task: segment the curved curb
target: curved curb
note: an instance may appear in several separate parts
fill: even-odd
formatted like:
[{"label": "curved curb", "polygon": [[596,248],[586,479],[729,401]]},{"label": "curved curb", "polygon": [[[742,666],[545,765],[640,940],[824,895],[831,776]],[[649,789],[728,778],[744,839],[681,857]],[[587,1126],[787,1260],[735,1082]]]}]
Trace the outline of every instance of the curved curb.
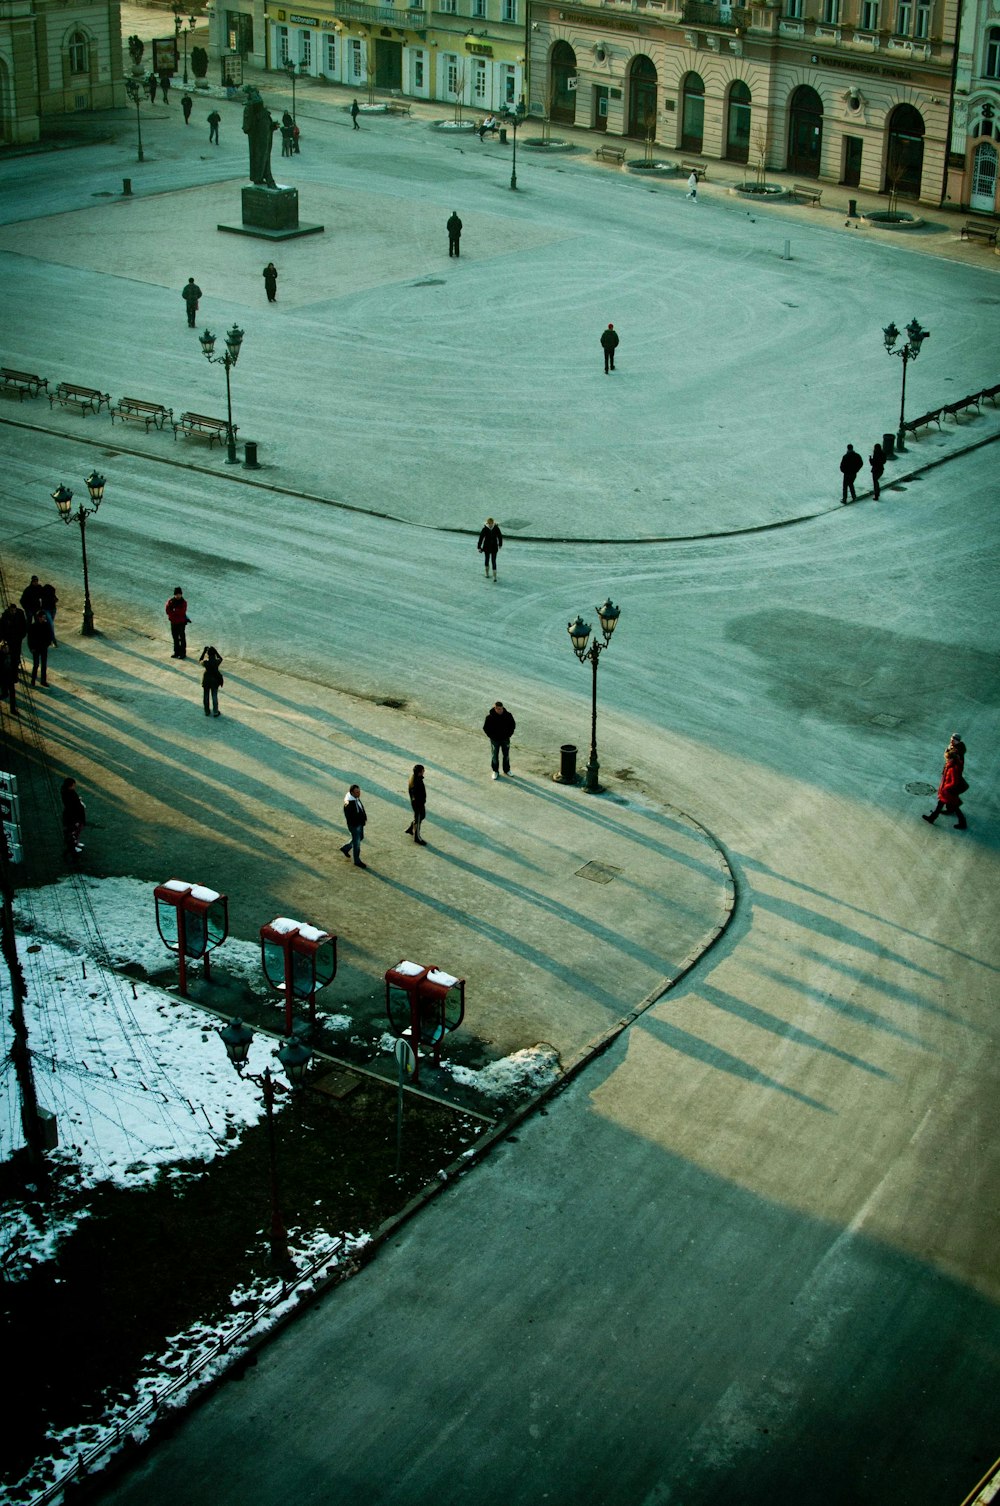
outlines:
[{"label": "curved curb", "polygon": [[[92,438],[88,435],[70,436],[63,431],[0,415],[0,424],[109,451],[113,450],[136,459],[241,484],[273,495],[288,497],[358,515],[440,534],[466,538],[476,538],[477,530],[420,522],[383,511],[261,480],[229,470],[212,469],[184,459],[153,455],[115,444],[113,440]],[[518,533],[509,535],[512,540],[529,543],[609,547],[692,543],[752,535],[798,525],[841,510],[841,502],[789,517],[736,528],[713,530],[697,534],[590,537]],[[915,478],[1000,439],[1000,429],[924,463],[905,473],[883,481],[883,490]],[[870,492],[864,492],[858,501],[872,500]]]}]

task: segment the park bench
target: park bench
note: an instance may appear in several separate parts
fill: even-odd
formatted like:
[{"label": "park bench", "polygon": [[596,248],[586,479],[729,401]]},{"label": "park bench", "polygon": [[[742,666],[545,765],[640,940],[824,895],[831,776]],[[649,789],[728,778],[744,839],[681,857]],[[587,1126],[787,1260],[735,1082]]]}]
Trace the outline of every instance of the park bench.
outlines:
[{"label": "park bench", "polygon": [[35,397],[44,388],[47,392],[48,386],[48,381],[35,374],[24,372],[2,366],[0,370],[0,383],[5,388],[16,390],[20,400],[26,395]]},{"label": "park bench", "polygon": [[1000,383],[990,388],[983,389],[980,394],[980,399],[984,400],[988,399],[995,408],[997,405],[997,398],[1000,393]]},{"label": "park bench", "polygon": [[804,185],[796,183],[792,185],[791,192],[796,198],[803,199],[819,205],[821,201],[822,194],[822,190],[816,188],[812,185]]},{"label": "park bench", "polygon": [[[217,438],[221,445],[228,437],[227,421],[195,413],[181,413],[179,420],[172,423],[175,441],[179,430],[186,438],[199,434],[208,435],[210,448]],[[234,441],[238,430],[235,424],[232,430]]]},{"label": "park bench", "polygon": [[960,239],[966,240],[977,239],[983,239],[990,245],[996,246],[998,235],[998,225],[994,222],[973,220],[965,222],[960,233]]},{"label": "park bench", "polygon": [[403,116],[410,116],[412,112],[411,105],[400,100],[393,99],[386,102],[386,110],[388,114]]},{"label": "park bench", "polygon": [[959,413],[973,407],[979,412],[981,393],[976,393],[968,395],[960,400],[944,405],[941,411],[946,415],[953,417],[957,423]]},{"label": "park bench", "polygon": [[620,166],[624,164],[626,159],[626,149],[620,147],[609,145],[603,145],[595,150],[595,157],[599,160],[616,162]]},{"label": "park bench", "polygon": [[687,161],[682,161],[680,165],[681,172],[689,176],[692,172],[695,174],[697,181],[707,181],[707,166],[695,162]]},{"label": "park bench", "polygon": [[89,411],[98,413],[102,405],[110,405],[110,395],[87,387],[61,381],[54,392],[49,394],[50,405],[58,402],[65,406],[75,406],[85,415]]},{"label": "park bench", "polygon": [[110,410],[112,421],[117,417],[123,421],[133,420],[144,422],[147,433],[151,425],[162,430],[167,420],[173,417],[172,411],[161,404],[149,402],[129,397],[123,397]]},{"label": "park bench", "polygon": [[928,425],[932,422],[936,423],[939,429],[941,428],[940,418],[942,409],[930,411],[914,419],[906,421],[902,426],[905,432],[915,434],[918,429]]}]

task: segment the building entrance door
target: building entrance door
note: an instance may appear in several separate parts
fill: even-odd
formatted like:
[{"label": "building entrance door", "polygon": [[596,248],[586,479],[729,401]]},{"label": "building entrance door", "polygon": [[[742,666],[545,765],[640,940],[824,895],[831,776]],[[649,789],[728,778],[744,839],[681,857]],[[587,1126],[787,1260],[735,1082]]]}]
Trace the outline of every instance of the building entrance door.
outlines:
[{"label": "building entrance door", "polygon": [[633,58],[629,73],[628,136],[642,140],[655,139],[657,120],[657,73],[654,65],[648,57],[641,55]]},{"label": "building entrance door", "polygon": [[608,123],[608,107],[609,91],[607,86],[594,86],[593,93],[593,120],[592,125],[593,129],[606,132]]},{"label": "building entrance door", "polygon": [[402,43],[382,38],[375,38],[375,86],[382,89],[402,89]]},{"label": "building entrance door", "polygon": [[989,142],[982,142],[976,148],[973,161],[972,183],[969,206],[970,210],[992,213],[996,206],[998,155],[996,150]]},{"label": "building entrance door", "polygon": [[820,173],[822,141],[823,105],[819,95],[810,86],[799,86],[792,96],[790,110],[788,170],[797,175],[818,178]]},{"label": "building entrance door", "polygon": [[844,159],[843,182],[845,186],[859,186],[861,171],[863,147],[863,139],[846,135],[843,139],[844,149]]}]

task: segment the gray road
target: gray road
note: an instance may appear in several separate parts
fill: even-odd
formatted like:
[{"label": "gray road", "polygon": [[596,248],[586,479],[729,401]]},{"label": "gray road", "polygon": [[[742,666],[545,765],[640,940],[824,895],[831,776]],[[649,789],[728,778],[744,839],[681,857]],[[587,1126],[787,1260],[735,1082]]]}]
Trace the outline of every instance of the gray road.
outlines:
[{"label": "gray road", "polygon": [[[989,446],[853,509],[840,509],[828,483],[844,431],[871,408],[868,357],[817,273],[804,318],[813,334],[786,349],[800,374],[820,363],[837,439],[806,449],[778,340],[760,382],[733,367],[701,403],[738,416],[771,383],[773,429],[758,410],[741,451],[703,444],[700,507],[708,523],[727,527],[734,494],[752,511],[771,504],[766,475],[832,509],[787,530],[677,544],[510,544],[496,591],[482,581],[468,541],[267,494],[116,450],[104,430],[97,449],[4,427],[4,553],[16,573],[38,558],[72,581],[78,540],[47,516],[51,486],[103,459],[109,498],[92,528],[98,582],[115,629],[159,633],[164,583],[179,570],[197,581],[246,665],[291,656],[305,684],[411,698],[410,710],[429,724],[458,725],[500,675],[538,759],[579,728],[587,683],[566,646],[565,621],[611,591],[624,614],[602,672],[602,744],[610,764],[699,817],[724,844],[740,884],[740,912],[722,947],[513,1143],[447,1194],[362,1273],[280,1341],[242,1383],[223,1389],[112,1501],[304,1500],[668,1503],[805,1499],[822,1503],[959,1501],[996,1452],[997,1317],[996,942],[998,653],[995,450]],[[957,727],[970,745],[969,833],[920,822],[923,799],[906,786],[936,781],[944,742]],[[872,308],[909,318],[916,288],[948,311],[961,301],[951,268],[901,253],[897,283],[867,285]],[[581,495],[590,522],[612,508],[617,536],[648,532],[640,496],[592,480],[561,476],[558,505],[568,516]],[[103,272],[65,274],[73,312],[61,338],[83,362],[88,315],[118,290]],[[555,217],[591,225],[605,203],[582,172],[554,177]],[[996,380],[979,313],[970,309],[951,376]],[[430,468],[435,497],[448,480],[450,429],[476,431],[472,399],[438,407],[441,459]],[[375,298],[355,294],[310,314],[317,328],[378,316]],[[530,466],[487,489],[531,515]],[[392,435],[358,454],[359,492],[376,486]],[[324,434],[302,426],[303,460],[324,476]],[[566,391],[545,422],[572,435],[576,400]],[[287,382],[251,400],[295,419]],[[408,494],[390,457],[382,480],[401,517]],[[605,213],[621,255],[645,231]],[[641,280],[608,254],[602,309],[615,282]],[[163,365],[180,371],[173,305]],[[54,276],[42,239],[31,286]],[[837,269],[843,254],[830,233],[815,233]],[[669,417],[664,368],[650,402]],[[974,296],[992,300],[995,282],[976,272]],[[530,286],[533,251],[511,253]],[[473,317],[457,292],[448,318]],[[490,326],[507,339],[509,307]],[[741,271],[728,283],[732,323]],[[156,782],[138,754],[135,780]]]}]

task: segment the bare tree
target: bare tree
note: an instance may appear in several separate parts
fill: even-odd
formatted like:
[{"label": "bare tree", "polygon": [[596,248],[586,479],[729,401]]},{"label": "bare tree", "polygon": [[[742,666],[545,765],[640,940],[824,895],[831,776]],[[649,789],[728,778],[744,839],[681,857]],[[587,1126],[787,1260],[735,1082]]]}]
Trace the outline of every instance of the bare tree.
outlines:
[{"label": "bare tree", "polygon": [[555,95],[555,85],[550,71],[545,85],[543,89],[542,102],[543,113],[542,118],[542,130],[541,139],[543,143],[547,143],[551,137],[551,118]]},{"label": "bare tree", "polygon": [[376,72],[375,50],[375,39],[369,34],[366,39],[365,54],[367,93],[369,105],[375,105]]},{"label": "bare tree", "polygon": [[753,132],[753,141],[754,149],[757,155],[756,178],[756,187],[762,191],[765,185],[766,171],[766,162],[768,147],[768,134],[766,122],[757,125]]},{"label": "bare tree", "polygon": [[645,130],[644,151],[644,161],[647,165],[652,163],[656,136],[656,115],[655,110],[649,110],[645,113],[643,122]]},{"label": "bare tree", "polygon": [[886,175],[888,199],[888,214],[890,218],[898,218],[899,188],[905,176],[905,162],[897,144],[891,151],[887,162]]},{"label": "bare tree", "polygon": [[466,67],[464,62],[456,62],[455,85],[454,118],[455,124],[462,124],[463,99],[466,83]]}]

